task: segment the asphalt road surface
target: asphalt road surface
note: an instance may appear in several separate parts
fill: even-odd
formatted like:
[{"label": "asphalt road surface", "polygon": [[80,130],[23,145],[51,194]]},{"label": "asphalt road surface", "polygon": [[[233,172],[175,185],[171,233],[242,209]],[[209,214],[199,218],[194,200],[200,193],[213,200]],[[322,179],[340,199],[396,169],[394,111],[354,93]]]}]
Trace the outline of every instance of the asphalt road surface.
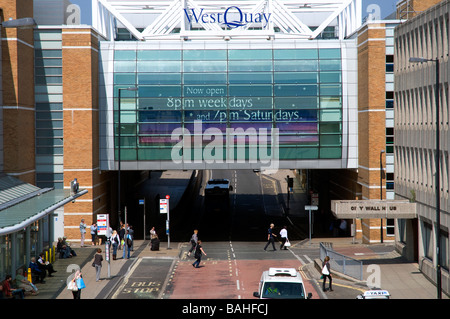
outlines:
[{"label": "asphalt road surface", "polygon": [[[297,269],[302,275],[307,293],[311,292],[314,299],[354,299],[361,290],[338,279],[334,279],[334,292],[322,292],[321,283],[311,267],[313,259],[318,258],[319,251],[317,247],[311,248],[305,243],[305,239],[295,235],[294,229],[288,224],[289,238],[296,244],[288,250],[280,250],[278,241],[276,245],[277,251],[272,251],[270,247],[264,252],[269,224],[276,223],[275,232],[279,232],[282,226],[287,224],[276,181],[251,170],[219,170],[203,172],[203,182],[171,215],[171,241],[187,243],[182,247],[181,259],[139,258],[115,293],[112,298],[123,299],[256,299],[252,294],[257,290],[262,272],[272,267],[285,267]],[[234,189],[230,192],[229,205],[218,205],[212,208],[205,208],[203,191],[206,180],[210,179],[228,178]],[[186,255],[190,246],[189,239],[194,229],[198,229],[202,244],[207,256],[203,256],[200,268],[193,268],[194,257]]]}]

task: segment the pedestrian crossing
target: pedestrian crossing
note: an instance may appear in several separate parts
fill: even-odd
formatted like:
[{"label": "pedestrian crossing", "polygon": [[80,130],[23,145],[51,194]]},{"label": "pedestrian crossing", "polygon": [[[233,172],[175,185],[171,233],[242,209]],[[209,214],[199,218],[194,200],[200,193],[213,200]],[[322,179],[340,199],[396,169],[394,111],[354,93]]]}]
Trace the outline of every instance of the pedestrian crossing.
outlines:
[{"label": "pedestrian crossing", "polygon": [[[319,249],[315,247],[304,247],[300,245],[294,245],[286,250],[280,250],[278,245],[276,245],[277,251],[268,250],[267,252],[263,250],[265,242],[253,242],[249,243],[243,242],[231,242],[227,244],[226,242],[208,242],[203,245],[209,249],[208,257],[204,259],[210,262],[216,261],[225,260],[231,255],[234,259],[243,260],[247,259],[252,260],[266,260],[270,259],[274,260],[287,259],[296,259],[303,265],[305,265],[313,263],[315,259],[319,258]],[[181,261],[193,259],[187,255],[187,249],[181,256]]]}]

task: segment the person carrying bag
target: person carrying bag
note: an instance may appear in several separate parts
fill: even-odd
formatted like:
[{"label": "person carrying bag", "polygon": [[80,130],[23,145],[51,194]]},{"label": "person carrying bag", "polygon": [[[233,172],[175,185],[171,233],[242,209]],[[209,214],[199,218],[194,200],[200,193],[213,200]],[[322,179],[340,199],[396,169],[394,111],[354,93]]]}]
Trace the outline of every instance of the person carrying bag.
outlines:
[{"label": "person carrying bag", "polygon": [[332,286],[332,279],[330,271],[330,266],[329,262],[330,258],[329,256],[326,256],[322,264],[323,269],[322,267],[323,286],[323,290],[324,292],[327,291],[325,287],[327,277],[329,280],[329,290],[332,291],[333,291]]},{"label": "person carrying bag", "polygon": [[84,281],[82,277],[81,272],[80,270],[77,270],[75,274],[73,279],[68,283],[67,288],[67,289],[72,291],[73,298],[76,299],[81,299],[81,290],[85,288],[86,287],[84,283]]}]

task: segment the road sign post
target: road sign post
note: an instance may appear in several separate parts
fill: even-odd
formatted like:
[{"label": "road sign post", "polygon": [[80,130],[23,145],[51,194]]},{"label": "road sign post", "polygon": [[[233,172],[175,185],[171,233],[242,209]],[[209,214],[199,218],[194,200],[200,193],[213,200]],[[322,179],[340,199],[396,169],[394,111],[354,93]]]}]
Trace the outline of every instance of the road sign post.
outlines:
[{"label": "road sign post", "polygon": [[169,202],[170,196],[168,195],[167,194],[165,199],[160,199],[160,214],[167,214],[166,225],[166,233],[168,237],[168,244],[167,249],[171,249],[170,246],[170,232],[169,228],[170,220],[170,215]]},{"label": "road sign post", "polygon": [[312,225],[311,211],[314,210],[318,210],[318,206],[312,205],[306,205],[304,209],[309,211],[309,243],[311,244]]},{"label": "road sign post", "polygon": [[145,202],[145,198],[143,199],[139,199],[139,205],[143,205],[143,235],[144,241],[146,238],[146,215]]},{"label": "road sign post", "polygon": [[111,271],[110,264],[110,237],[107,236],[111,236],[109,229],[109,214],[98,214],[97,217],[97,235],[103,236],[101,235],[103,235],[107,237],[107,239],[105,243],[105,258],[108,264],[108,278],[110,278]]}]

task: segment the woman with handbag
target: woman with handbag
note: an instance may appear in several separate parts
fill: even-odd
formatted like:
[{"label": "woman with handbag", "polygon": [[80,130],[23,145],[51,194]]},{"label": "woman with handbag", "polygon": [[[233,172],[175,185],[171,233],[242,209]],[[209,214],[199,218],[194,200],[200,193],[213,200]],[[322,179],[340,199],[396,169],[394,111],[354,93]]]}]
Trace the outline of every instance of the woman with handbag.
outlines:
[{"label": "woman with handbag", "polygon": [[77,270],[73,278],[68,284],[68,289],[72,291],[73,299],[81,299],[81,291],[84,287],[85,288],[84,282],[82,278],[82,275],[80,270]]},{"label": "woman with handbag", "polygon": [[94,260],[92,265],[95,267],[96,271],[96,281],[97,283],[100,279],[100,275],[102,266],[103,257],[101,254],[102,250],[99,248],[98,247],[97,252],[94,257]]},{"label": "woman with handbag", "polygon": [[325,293],[326,289],[325,287],[326,281],[327,276],[329,280],[329,290],[332,291],[333,291],[332,286],[332,282],[331,271],[330,273],[331,268],[329,263],[330,257],[328,256],[326,256],[322,264],[323,286],[323,290]]}]

